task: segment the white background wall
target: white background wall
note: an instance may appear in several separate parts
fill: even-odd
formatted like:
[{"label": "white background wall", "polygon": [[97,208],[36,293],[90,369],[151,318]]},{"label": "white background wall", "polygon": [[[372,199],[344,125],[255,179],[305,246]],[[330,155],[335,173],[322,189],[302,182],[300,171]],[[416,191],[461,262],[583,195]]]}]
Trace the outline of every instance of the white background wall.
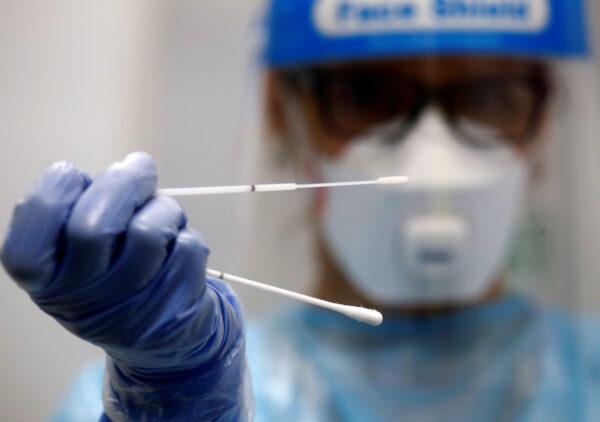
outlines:
[{"label": "white background wall", "polygon": [[[93,172],[137,146],[137,140],[144,139],[153,121],[145,116],[145,99],[149,82],[145,70],[152,53],[147,37],[152,37],[154,21],[149,19],[145,1],[108,0],[99,2],[74,0],[55,0],[44,2],[32,0],[0,1],[0,222],[3,232],[14,203],[32,183],[44,166],[59,159],[73,160]],[[77,369],[83,362],[101,356],[98,351],[73,337],[37,309],[23,293],[2,272],[0,285],[0,419],[14,421],[42,421],[51,411]]]},{"label": "white background wall", "polygon": [[[241,106],[248,88],[253,33],[250,23],[259,2],[244,0],[211,1],[185,0],[0,0],[0,229],[4,230],[14,204],[45,166],[56,160],[69,159],[93,173],[132,150],[143,149],[153,154],[160,168],[160,186],[211,185],[243,182],[242,174],[228,164],[229,158],[239,153],[239,142],[245,135],[240,129],[246,110]],[[82,363],[101,357],[101,352],[73,337],[37,309],[4,273],[0,273],[0,421],[38,421],[47,418]],[[236,222],[239,203],[231,198],[214,198],[209,201],[197,199],[183,201],[192,224],[203,232],[212,248],[212,266],[233,272],[244,267],[231,258],[237,237],[230,229]],[[252,276],[296,288],[304,287],[290,282],[299,276],[285,277],[289,268],[297,269],[296,256],[288,251],[287,258],[278,258],[276,262],[260,261],[259,269]],[[274,304],[271,297],[241,289],[240,294],[249,312],[254,313]],[[258,246],[260,250],[286,249],[280,242],[289,232],[283,232]],[[591,284],[579,292],[582,298],[593,297],[599,285]],[[234,252],[254,257],[256,250]]]}]

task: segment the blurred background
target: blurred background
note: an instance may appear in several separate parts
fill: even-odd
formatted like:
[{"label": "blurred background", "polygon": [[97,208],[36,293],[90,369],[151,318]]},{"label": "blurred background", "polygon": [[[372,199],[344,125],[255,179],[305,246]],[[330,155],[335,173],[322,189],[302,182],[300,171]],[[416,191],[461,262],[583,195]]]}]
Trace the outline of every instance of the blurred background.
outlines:
[{"label": "blurred background", "polygon": [[[213,1],[175,0],[113,0],[93,1],[71,0],[0,0],[0,229],[4,232],[14,204],[46,166],[57,160],[72,160],[93,175],[132,150],[146,150],[156,158],[162,187],[230,184],[248,182],[238,164],[246,158],[243,143],[248,114],[252,114],[253,85],[258,64],[254,52],[260,36],[258,25],[261,2],[242,0]],[[99,350],[76,339],[38,310],[4,273],[0,273],[0,420],[39,421],[49,416],[80,366],[103,357]],[[239,211],[245,209],[235,197],[216,197],[209,200],[191,199],[184,201],[192,225],[203,233],[212,249],[211,266],[230,272],[244,271],[247,259],[256,261],[250,276],[290,288],[305,290],[302,271],[290,275],[285,272],[296,256],[291,252],[273,261],[260,258],[262,252],[278,247],[284,234],[254,241],[252,250],[238,250],[248,246],[231,227],[240,221]],[[249,314],[255,315],[275,305],[277,299],[258,292],[238,290]],[[577,291],[575,300],[585,303],[588,292],[585,286]],[[589,280],[600,275],[589,273]]]}]

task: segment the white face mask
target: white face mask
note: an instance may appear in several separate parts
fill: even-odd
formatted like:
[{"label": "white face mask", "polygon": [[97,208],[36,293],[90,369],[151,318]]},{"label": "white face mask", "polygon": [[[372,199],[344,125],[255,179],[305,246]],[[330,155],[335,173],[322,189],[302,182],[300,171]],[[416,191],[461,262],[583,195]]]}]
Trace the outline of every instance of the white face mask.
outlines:
[{"label": "white face mask", "polygon": [[432,109],[425,112],[416,126],[405,139],[395,143],[386,142],[386,129],[382,128],[352,141],[341,157],[321,163],[325,181],[361,180],[393,175],[407,175],[412,179],[408,185],[375,189],[345,189],[329,190],[321,221],[325,239],[336,261],[359,291],[374,302],[386,305],[414,305],[464,302],[476,298],[487,290],[499,274],[509,245],[518,225],[522,200],[528,180],[527,166],[509,147],[497,141],[485,148],[469,146],[457,139],[436,110]]}]

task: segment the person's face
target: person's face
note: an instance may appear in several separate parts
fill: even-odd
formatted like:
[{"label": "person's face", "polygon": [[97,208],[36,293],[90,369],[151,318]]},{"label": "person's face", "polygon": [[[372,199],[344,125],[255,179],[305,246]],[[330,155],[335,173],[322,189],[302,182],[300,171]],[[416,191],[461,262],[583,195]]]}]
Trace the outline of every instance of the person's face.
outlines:
[{"label": "person's face", "polygon": [[526,155],[539,142],[545,117],[550,88],[548,71],[544,65],[530,60],[486,57],[424,57],[418,58],[328,65],[299,70],[280,71],[274,75],[288,95],[294,95],[302,108],[312,148],[323,156],[334,157],[342,151],[349,141],[373,127],[395,120],[401,122],[401,135],[407,135],[418,121],[424,109],[433,106],[441,110],[447,122],[461,138],[476,145],[483,141],[473,127],[483,128],[495,137],[507,142],[521,154]]},{"label": "person's face", "polygon": [[[312,151],[333,161],[344,156],[343,152],[372,129],[393,123],[394,132],[389,141],[402,148],[404,139],[416,149],[419,143],[417,127],[425,120],[426,112],[435,107],[456,140],[471,147],[472,152],[482,151],[482,157],[487,154],[486,149],[499,140],[513,149],[518,160],[530,158],[543,138],[543,130],[551,88],[549,70],[540,63],[522,59],[461,57],[457,58],[425,57],[419,58],[338,64],[295,70],[279,71],[271,74],[269,102],[271,122],[285,141],[309,143]],[[349,295],[351,285],[333,262],[327,248],[322,248],[321,264],[323,268],[320,294],[328,298],[368,304],[368,299],[359,294]],[[501,290],[502,281],[497,279],[478,301],[493,296]],[[291,122],[291,113],[299,113],[302,118]],[[301,134],[297,133],[299,123],[304,126]],[[341,292],[346,292],[348,297],[340,298]],[[396,147],[389,150],[406,151]],[[482,139],[483,134],[491,139]]]}]

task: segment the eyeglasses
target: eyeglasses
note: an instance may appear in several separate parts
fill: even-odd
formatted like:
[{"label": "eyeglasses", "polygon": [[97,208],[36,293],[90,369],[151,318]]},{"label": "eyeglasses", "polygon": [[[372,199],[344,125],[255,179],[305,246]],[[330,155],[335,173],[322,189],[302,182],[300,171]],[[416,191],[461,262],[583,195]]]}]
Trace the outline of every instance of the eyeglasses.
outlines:
[{"label": "eyeglasses", "polygon": [[485,146],[486,136],[504,140],[516,147],[522,147],[530,142],[539,128],[550,91],[550,80],[545,68],[540,65],[533,67],[532,72],[525,75],[505,75],[471,78],[455,81],[439,86],[429,86],[414,78],[404,76],[396,72],[374,71],[368,68],[319,68],[286,72],[283,77],[293,89],[310,93],[316,100],[320,124],[332,134],[342,139],[349,139],[379,125],[392,121],[398,122],[395,139],[400,139],[409,132],[428,105],[435,104],[440,108],[450,125],[463,139]]}]

